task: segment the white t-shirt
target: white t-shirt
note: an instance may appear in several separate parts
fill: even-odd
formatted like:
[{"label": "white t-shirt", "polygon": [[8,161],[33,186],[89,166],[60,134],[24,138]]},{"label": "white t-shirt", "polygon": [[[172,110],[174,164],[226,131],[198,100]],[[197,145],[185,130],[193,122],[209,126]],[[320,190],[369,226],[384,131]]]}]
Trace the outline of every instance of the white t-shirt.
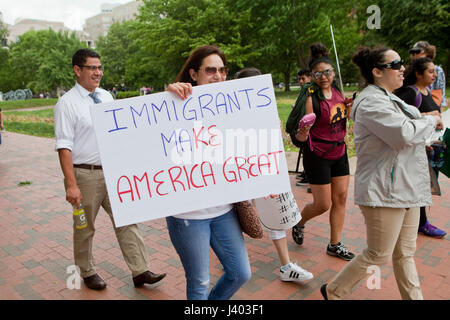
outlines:
[{"label": "white t-shirt", "polygon": [[223,205],[215,207],[206,208],[206,209],[199,210],[188,212],[174,216],[175,218],[186,219],[191,219],[195,220],[208,219],[214,218],[224,214],[232,210],[233,206],[232,204],[226,204],[228,205]]},{"label": "white t-shirt", "polygon": [[[56,143],[55,150],[61,149],[65,148],[71,150],[73,163],[80,164],[101,165],[101,161],[94,130],[92,124],[90,113],[90,106],[94,104],[93,100],[89,95],[90,92],[77,83],[74,87],[62,96],[58,101],[54,109],[54,123]],[[98,98],[103,102],[110,102],[114,100],[111,94],[104,89],[96,88],[95,92],[98,92]]]}]

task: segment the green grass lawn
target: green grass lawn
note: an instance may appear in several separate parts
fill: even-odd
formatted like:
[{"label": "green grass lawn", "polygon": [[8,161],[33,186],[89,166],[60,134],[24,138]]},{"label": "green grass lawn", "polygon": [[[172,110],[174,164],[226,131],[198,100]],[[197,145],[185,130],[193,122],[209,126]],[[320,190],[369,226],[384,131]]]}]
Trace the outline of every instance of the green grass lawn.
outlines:
[{"label": "green grass lawn", "polygon": [[3,112],[4,121],[4,125],[5,129],[9,131],[14,132],[36,136],[45,137],[54,137],[53,114],[53,108],[48,109],[39,110],[31,111],[7,111]]},{"label": "green grass lawn", "polygon": [[53,106],[57,103],[57,98],[51,98],[49,99],[31,99],[27,100],[5,101],[0,101],[0,108],[4,111],[16,109],[31,108],[45,106]]},{"label": "green grass lawn", "polygon": [[40,122],[23,122],[11,121],[7,121],[3,123],[5,128],[8,131],[31,135],[36,136],[49,138],[54,137],[54,128],[53,124],[46,123]]}]

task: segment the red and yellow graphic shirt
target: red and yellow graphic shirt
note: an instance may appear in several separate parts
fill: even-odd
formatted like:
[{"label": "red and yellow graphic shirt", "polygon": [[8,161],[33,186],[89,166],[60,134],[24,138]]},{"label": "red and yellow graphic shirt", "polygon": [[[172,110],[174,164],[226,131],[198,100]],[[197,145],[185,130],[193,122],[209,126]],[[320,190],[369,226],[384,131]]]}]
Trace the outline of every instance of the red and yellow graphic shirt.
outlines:
[{"label": "red and yellow graphic shirt", "polygon": [[339,142],[344,140],[346,134],[347,108],[344,102],[344,97],[339,91],[332,87],[332,97],[326,100],[320,101],[321,114],[311,129],[310,134],[311,134],[313,151],[317,155],[325,159],[333,160],[341,158],[345,152],[345,144],[341,144],[333,148],[333,144],[315,141],[314,139]]}]

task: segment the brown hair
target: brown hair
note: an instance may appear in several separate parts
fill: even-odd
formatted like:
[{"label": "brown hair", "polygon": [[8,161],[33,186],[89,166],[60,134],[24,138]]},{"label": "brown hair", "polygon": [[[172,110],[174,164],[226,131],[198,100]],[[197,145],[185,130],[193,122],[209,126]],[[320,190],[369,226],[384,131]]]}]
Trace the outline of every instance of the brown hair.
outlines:
[{"label": "brown hair", "polygon": [[261,72],[256,68],[243,68],[245,69],[241,69],[236,75],[236,79],[244,78],[254,76],[261,75]]},{"label": "brown hair", "polygon": [[[418,42],[414,44],[414,48],[410,50],[410,54],[412,50],[423,50],[426,55],[427,58],[434,60],[434,59],[436,55],[436,48],[434,45],[430,45],[427,41],[418,41]],[[416,51],[417,53],[419,52],[417,51]]]},{"label": "brown hair", "polygon": [[434,59],[436,55],[436,47],[433,45],[431,45],[429,46],[425,48],[424,47],[424,51],[426,55],[426,57],[432,60],[434,60]]},{"label": "brown hair", "polygon": [[379,65],[384,63],[385,55],[386,52],[391,49],[387,47],[383,46],[378,46],[372,49],[372,48],[361,46],[357,51],[352,57],[352,61],[360,68],[361,75],[363,76],[367,83],[372,84],[374,83],[374,78],[371,71]]},{"label": "brown hair", "polygon": [[312,70],[314,67],[316,65],[323,62],[333,66],[332,60],[329,57],[329,52],[327,48],[322,43],[318,42],[314,43],[310,46],[310,53],[311,57],[309,63],[309,70]]},{"label": "brown hair", "polygon": [[222,60],[225,66],[226,64],[226,58],[223,52],[216,46],[209,45],[205,45],[198,48],[193,51],[188,58],[180,71],[177,76],[175,80],[177,82],[186,82],[191,83],[194,87],[198,83],[192,79],[188,70],[192,69],[198,71],[204,59],[209,56],[213,54],[217,54]]}]

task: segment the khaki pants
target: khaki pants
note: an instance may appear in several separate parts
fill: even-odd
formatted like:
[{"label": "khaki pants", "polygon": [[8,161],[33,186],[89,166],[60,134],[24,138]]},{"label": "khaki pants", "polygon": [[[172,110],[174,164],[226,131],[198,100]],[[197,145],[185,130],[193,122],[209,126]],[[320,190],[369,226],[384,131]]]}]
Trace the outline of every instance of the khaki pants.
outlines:
[{"label": "khaki pants", "polygon": [[143,239],[139,233],[137,224],[116,228],[112,214],[111,207],[102,170],[94,170],[78,168],[74,168],[74,171],[78,186],[82,194],[82,204],[85,211],[88,226],[82,229],[77,229],[74,222],[74,253],[75,263],[80,269],[82,278],[88,277],[97,273],[92,253],[93,238],[95,231],[95,221],[101,205],[108,214],[113,224],[114,230],[125,261],[132,273],[133,278],[149,269],[149,263]]},{"label": "khaki pants", "polygon": [[[367,271],[369,266],[374,265],[380,266],[389,262],[392,256],[394,273],[396,280],[402,299],[422,300],[423,299],[418,276],[413,257],[416,249],[416,243],[420,212],[418,208],[403,209],[393,208],[369,207],[359,206],[365,218],[367,229],[367,241],[368,247],[350,262],[338,274],[327,286],[328,299],[340,299],[349,292],[357,283],[368,275]],[[381,282],[381,291],[384,285]]]}]

